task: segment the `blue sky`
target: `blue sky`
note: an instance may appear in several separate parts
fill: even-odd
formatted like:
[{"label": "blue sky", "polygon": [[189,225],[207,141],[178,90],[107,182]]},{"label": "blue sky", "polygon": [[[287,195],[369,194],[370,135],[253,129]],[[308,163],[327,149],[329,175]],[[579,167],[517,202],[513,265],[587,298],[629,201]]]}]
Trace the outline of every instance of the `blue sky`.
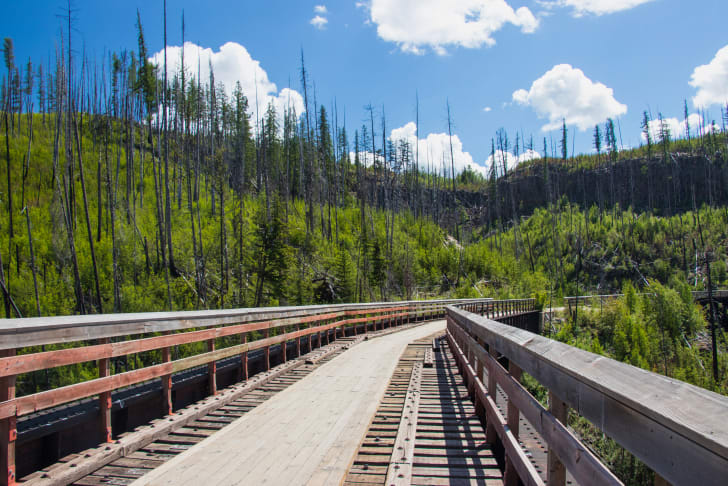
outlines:
[{"label": "blue sky", "polygon": [[[641,113],[648,108],[656,118],[659,111],[679,130],[685,98],[692,113],[697,110],[693,97],[709,111],[710,119],[720,120],[720,106],[728,100],[728,48],[726,26],[728,3],[724,0],[452,0],[384,0],[191,2],[168,0],[168,46],[181,46],[180,18],[184,9],[187,27],[187,40],[210,51],[218,79],[253,79],[262,84],[260,101],[291,100],[291,92],[280,92],[285,87],[301,92],[298,72],[302,48],[319,102],[331,107],[336,99],[341,123],[344,110],[350,133],[367,119],[364,107],[370,103],[387,114],[387,133],[396,128],[395,136],[414,139],[415,106],[415,93],[419,93],[420,109],[419,139],[429,139],[430,145],[419,145],[434,159],[441,158],[442,135],[447,130],[446,102],[449,98],[457,138],[456,161],[459,165],[486,164],[494,134],[502,126],[514,140],[516,132],[535,137],[537,151],[551,134],[545,127],[557,124],[564,116],[576,138],[576,151],[590,151],[593,125],[610,115],[620,120],[624,146],[639,146]],[[150,53],[162,50],[162,0],[115,2],[75,0],[75,48],[99,59],[104,50],[136,49],[136,9],[140,11]],[[58,42],[63,1],[36,1],[31,12],[25,2],[5,2],[0,19],[0,36],[14,38],[17,62],[47,60]],[[220,55],[220,46],[232,42],[244,47],[231,45]]]}]

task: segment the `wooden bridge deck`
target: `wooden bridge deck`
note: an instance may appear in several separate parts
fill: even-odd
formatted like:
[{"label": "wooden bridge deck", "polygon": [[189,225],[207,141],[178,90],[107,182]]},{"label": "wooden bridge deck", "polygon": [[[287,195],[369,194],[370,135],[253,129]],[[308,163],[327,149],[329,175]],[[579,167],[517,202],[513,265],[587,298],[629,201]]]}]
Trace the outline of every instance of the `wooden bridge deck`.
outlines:
[{"label": "wooden bridge deck", "polygon": [[439,321],[361,343],[327,363],[241,417],[213,436],[192,447],[136,481],[136,485],[225,484],[337,484],[343,479],[391,378],[400,357],[409,343],[418,339],[444,330],[444,321]]},{"label": "wooden bridge deck", "polygon": [[491,447],[485,440],[485,432],[453,357],[444,341],[434,350],[432,337],[412,342],[402,356],[385,395],[345,479],[344,486],[433,485],[471,485],[494,486],[503,485],[503,476]]}]

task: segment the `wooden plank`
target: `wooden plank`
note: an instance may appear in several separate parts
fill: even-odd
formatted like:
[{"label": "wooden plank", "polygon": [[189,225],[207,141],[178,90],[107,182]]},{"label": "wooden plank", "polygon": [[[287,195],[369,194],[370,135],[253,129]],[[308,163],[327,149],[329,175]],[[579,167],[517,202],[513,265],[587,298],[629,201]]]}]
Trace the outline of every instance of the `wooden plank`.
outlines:
[{"label": "wooden plank", "polygon": [[[728,427],[721,417],[728,415],[728,398],[697,387],[597,355],[524,331],[512,328],[450,307],[448,311],[450,318],[470,334],[495,347],[541,383],[560,397],[571,407],[672,483],[720,484],[719,478],[728,476]],[[689,469],[681,466],[686,463],[694,466]]]},{"label": "wooden plank", "polygon": [[413,367],[409,384],[405,398],[401,420],[397,428],[397,433],[389,463],[386,480],[386,484],[392,486],[409,485],[411,482],[414,459],[415,438],[418,427],[418,414],[420,398],[420,388],[422,377],[422,363],[416,362]]},{"label": "wooden plank", "polygon": [[[319,315],[352,311],[362,314],[374,312],[378,309],[437,306],[443,309],[447,305],[455,305],[470,302],[477,302],[489,299],[452,299],[454,300],[412,301],[384,303],[321,305],[311,306],[221,310],[124,314],[114,314],[11,319],[0,320],[0,349],[8,349],[64,342],[71,342],[159,332],[232,325],[256,321],[270,321],[286,319],[317,318],[313,315]],[[296,324],[295,320],[283,325]]]},{"label": "wooden plank", "polygon": [[442,323],[435,323],[363,342],[315,371],[304,379],[264,403],[214,436],[141,479],[141,484],[183,484],[204,481],[209,484],[259,484],[265,479],[276,478],[276,482],[302,484],[311,480],[317,483],[339,484],[377,407],[404,346],[416,336],[429,335],[442,328]]},{"label": "wooden plank", "polygon": [[[506,456],[511,459],[521,481],[528,486],[545,486],[538,473],[525,455],[517,439],[507,427],[507,423],[497,407],[495,401],[480,381],[474,380],[476,393],[485,405],[488,412],[488,419],[495,427],[496,432],[499,437],[506,451]],[[475,371],[466,360],[464,354],[449,331],[448,334],[448,341],[456,357],[460,362],[463,374],[467,374],[469,380],[473,380],[476,375]]]},{"label": "wooden plank", "polygon": [[[560,416],[555,416],[552,412],[548,411],[517,382],[499,363],[482,348],[478,346],[473,348],[478,360],[485,362],[490,376],[504,391],[508,398],[509,406],[513,405],[530,423],[549,445],[549,451],[553,451],[561,458],[579,484],[621,484],[609,469],[585,446],[568,430],[562,410],[558,409]],[[475,343],[472,337],[465,335],[465,339]]]}]

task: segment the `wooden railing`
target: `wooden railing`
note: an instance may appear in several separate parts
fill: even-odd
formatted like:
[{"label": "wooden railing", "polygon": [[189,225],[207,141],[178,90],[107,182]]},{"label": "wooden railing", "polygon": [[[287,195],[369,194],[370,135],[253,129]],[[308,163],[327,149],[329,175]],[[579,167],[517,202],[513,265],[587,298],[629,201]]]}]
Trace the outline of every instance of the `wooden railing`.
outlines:
[{"label": "wooden railing", "polygon": [[[447,337],[476,402],[476,410],[485,415],[487,441],[494,442],[497,437],[504,446],[506,458],[506,484],[543,485],[543,481],[524,453],[518,442],[519,413],[540,433],[548,445],[548,486],[565,485],[566,470],[582,485],[622,483],[567,428],[568,409],[572,409],[641,460],[656,473],[655,484],[725,485],[728,477],[728,398],[709,391],[493,321],[452,305],[447,310],[448,329]],[[549,391],[549,407],[545,409],[520,383],[522,373],[528,373]],[[495,403],[495,390],[498,385],[508,397],[507,416],[502,415]]]},{"label": "wooden railing", "polygon": [[[593,307],[597,305],[602,307],[606,304],[624,296],[624,294],[601,294],[578,296],[572,296],[564,297],[564,303],[569,310],[569,314],[573,312],[572,309],[576,304]],[[693,291],[692,296],[695,301],[703,301],[709,298],[709,291]],[[713,299],[728,299],[728,290],[720,289],[715,289],[712,293]],[[638,295],[651,295],[648,291]]]},{"label": "wooden railing", "polygon": [[[476,299],[270,308],[191,312],[103,315],[0,320],[0,475],[0,485],[15,483],[15,450],[18,417],[90,397],[98,397],[100,409],[100,432],[106,441],[112,441],[111,393],[120,389],[156,379],[161,379],[165,415],[172,412],[172,374],[200,366],[207,366],[209,394],[216,395],[216,361],[237,357],[241,360],[241,379],[248,379],[248,352],[262,349],[265,369],[270,368],[270,346],[280,345],[282,360],[286,359],[286,346],[293,344],[300,356],[302,339],[308,339],[308,350],[315,335],[319,344],[326,344],[346,332],[377,330],[414,321],[444,318],[446,305],[455,304],[474,310],[490,308],[499,313],[513,312],[519,304],[509,301],[493,304],[487,299]],[[17,375],[93,361],[97,362],[98,378],[24,396],[16,396],[15,389]],[[133,370],[113,374],[110,364],[113,359],[152,351],[161,352],[161,361]],[[205,343],[205,352],[173,359],[171,351],[174,347],[193,343]],[[63,343],[63,348],[40,352],[30,352],[29,347],[56,345]],[[227,347],[215,348],[218,338],[226,338]]]}]

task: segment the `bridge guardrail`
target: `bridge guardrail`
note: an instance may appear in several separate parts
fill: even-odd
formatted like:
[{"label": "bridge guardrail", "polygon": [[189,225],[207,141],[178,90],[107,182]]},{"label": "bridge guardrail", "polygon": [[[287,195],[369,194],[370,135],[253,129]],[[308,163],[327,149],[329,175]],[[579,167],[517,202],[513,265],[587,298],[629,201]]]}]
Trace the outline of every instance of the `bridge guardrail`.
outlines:
[{"label": "bridge guardrail", "polygon": [[[348,327],[364,325],[365,331],[403,324],[413,320],[427,320],[445,317],[445,306],[456,304],[473,311],[489,310],[500,315],[518,312],[523,306],[523,301],[493,301],[488,298],[420,301],[203,311],[54,317],[0,320],[0,485],[15,483],[15,447],[18,417],[90,397],[98,396],[100,408],[100,431],[106,441],[112,441],[111,418],[111,393],[115,390],[161,378],[165,413],[172,413],[172,373],[207,365],[210,395],[216,394],[216,361],[240,355],[243,378],[247,379],[247,359],[249,351],[262,349],[268,367],[271,346],[281,345],[284,358],[287,344],[294,342],[300,355],[301,339],[311,339],[316,333],[327,344],[331,333],[334,339]],[[20,397],[15,394],[16,377],[21,374],[97,360],[98,378]],[[112,374],[111,359],[156,350],[162,352],[161,362],[133,370]],[[170,351],[176,345],[206,342],[205,352],[173,360]],[[25,353],[24,347],[61,344],[71,347],[49,351]],[[222,337],[239,338],[238,344],[216,349],[215,340]],[[255,330],[264,336],[254,341],[247,340]]]},{"label": "bridge guardrail", "polygon": [[[447,309],[448,337],[479,407],[487,414],[487,440],[491,442],[498,435],[506,450],[507,462],[506,476],[516,474],[526,484],[543,484],[518,445],[518,417],[521,412],[545,439],[549,447],[549,484],[564,485],[566,467],[579,484],[621,484],[566,427],[569,406],[646,464],[661,478],[673,484],[723,485],[728,477],[728,397],[589,352],[485,318],[451,305]],[[520,385],[520,377],[525,371],[550,391],[548,411]],[[500,415],[491,392],[498,384],[509,398],[507,417]],[[508,358],[508,371],[496,360],[500,357]],[[487,384],[483,382],[484,368],[488,371]]]}]

